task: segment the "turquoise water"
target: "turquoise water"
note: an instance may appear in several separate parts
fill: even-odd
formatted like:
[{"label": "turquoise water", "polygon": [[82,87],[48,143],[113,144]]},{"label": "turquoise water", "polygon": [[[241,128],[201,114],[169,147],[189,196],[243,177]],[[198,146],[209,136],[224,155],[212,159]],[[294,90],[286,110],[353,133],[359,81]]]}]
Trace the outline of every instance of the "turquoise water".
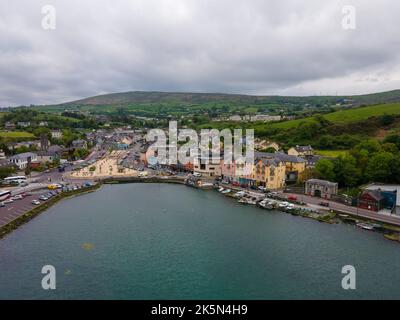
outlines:
[{"label": "turquoise water", "polygon": [[[364,231],[349,225],[331,225],[279,212],[270,212],[254,207],[240,205],[214,191],[202,191],[179,185],[155,184],[105,185],[97,192],[62,201],[0,241],[0,299],[7,299],[201,299],[311,299],[400,298],[400,244],[385,240],[381,234]],[[46,291],[41,288],[41,267],[50,264],[57,269],[57,290]],[[341,289],[341,267],[349,264],[354,265],[357,272],[357,290]]]}]

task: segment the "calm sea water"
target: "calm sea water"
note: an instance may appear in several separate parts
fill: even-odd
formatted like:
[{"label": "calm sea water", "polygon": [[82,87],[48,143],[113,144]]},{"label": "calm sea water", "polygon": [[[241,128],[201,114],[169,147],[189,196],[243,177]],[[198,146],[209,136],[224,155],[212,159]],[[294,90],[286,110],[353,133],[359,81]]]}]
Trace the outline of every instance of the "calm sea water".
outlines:
[{"label": "calm sea water", "polygon": [[[361,230],[349,225],[330,225],[278,212],[271,212],[240,204],[213,191],[202,191],[178,185],[156,184],[105,185],[97,192],[63,201],[0,241],[0,299],[7,299],[219,299],[311,299],[400,298],[400,245],[383,239],[382,235]],[[350,291],[341,289],[341,267],[348,264],[354,265],[357,272],[357,290]],[[41,288],[41,267],[49,264],[55,266],[57,273],[57,290],[46,291]]]}]

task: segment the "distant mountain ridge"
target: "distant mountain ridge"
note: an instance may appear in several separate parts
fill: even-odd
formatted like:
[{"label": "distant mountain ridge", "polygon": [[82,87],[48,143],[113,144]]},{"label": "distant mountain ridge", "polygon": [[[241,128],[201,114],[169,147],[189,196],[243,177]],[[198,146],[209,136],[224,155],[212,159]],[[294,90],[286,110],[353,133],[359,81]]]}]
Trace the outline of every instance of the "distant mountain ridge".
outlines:
[{"label": "distant mountain ridge", "polygon": [[240,104],[256,104],[269,103],[294,104],[317,103],[334,103],[343,99],[351,100],[355,105],[368,104],[376,104],[400,102],[400,90],[393,90],[391,91],[361,95],[329,96],[282,96],[272,95],[268,96],[256,95],[218,93],[198,93],[143,91],[135,91],[107,94],[90,97],[74,101],[59,104],[58,106],[62,106],[66,107],[70,106],[87,105],[85,106],[96,105],[115,105],[159,103],[201,104],[214,102]]}]

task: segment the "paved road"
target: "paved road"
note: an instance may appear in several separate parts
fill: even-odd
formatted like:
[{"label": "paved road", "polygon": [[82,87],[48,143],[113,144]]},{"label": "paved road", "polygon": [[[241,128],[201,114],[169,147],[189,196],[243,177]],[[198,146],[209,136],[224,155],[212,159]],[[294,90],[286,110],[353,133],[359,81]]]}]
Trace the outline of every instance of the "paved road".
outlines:
[{"label": "paved road", "polygon": [[292,195],[297,197],[298,200],[309,204],[313,204],[318,205],[321,201],[325,202],[329,202],[329,208],[335,210],[350,214],[356,216],[377,220],[382,222],[389,223],[400,226],[400,216],[381,214],[368,210],[346,205],[332,201],[326,201],[328,200],[313,197],[304,195],[293,194],[287,193],[281,193],[280,196],[287,198]]},{"label": "paved road", "polygon": [[[31,200],[38,199],[41,194],[48,193],[47,185],[50,183],[66,183],[72,185],[81,185],[91,180],[79,180],[79,181],[67,179],[63,179],[63,172],[58,172],[58,169],[54,169],[49,172],[41,173],[30,178],[27,180],[34,180],[36,183],[31,183],[26,187],[14,189],[12,191],[12,195],[21,193],[20,191],[26,192],[30,190],[32,186],[41,187],[43,188],[39,190],[32,191],[32,195],[19,200],[15,200],[11,203],[7,203],[4,207],[0,207],[0,227],[6,224],[33,208],[35,205],[31,204]],[[68,171],[73,169],[72,165],[66,169]]]},{"label": "paved road", "polygon": [[42,190],[41,192],[32,194],[31,196],[27,196],[20,200],[15,200],[11,203],[7,203],[4,207],[0,207],[0,227],[8,223],[36,206],[30,203],[33,199],[37,199],[42,194],[48,192],[48,190]]}]

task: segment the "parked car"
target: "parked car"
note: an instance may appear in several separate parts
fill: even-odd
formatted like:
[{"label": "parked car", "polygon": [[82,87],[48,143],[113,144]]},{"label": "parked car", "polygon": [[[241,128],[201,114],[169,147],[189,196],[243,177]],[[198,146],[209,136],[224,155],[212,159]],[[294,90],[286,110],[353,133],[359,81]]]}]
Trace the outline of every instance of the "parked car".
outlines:
[{"label": "parked car", "polygon": [[329,207],[329,202],[320,202],[319,204],[320,206]]},{"label": "parked car", "polygon": [[0,207],[4,207],[5,205],[5,203],[4,202],[0,202]]},{"label": "parked car", "polygon": [[36,200],[32,200],[31,203],[35,205],[39,205],[40,203],[40,201],[39,201],[35,199]]},{"label": "parked car", "polygon": [[18,200],[23,199],[23,196],[21,195],[16,195],[12,197],[12,200]]},{"label": "parked car", "polygon": [[12,203],[14,200],[10,198],[3,201],[6,205],[8,203]]},{"label": "parked car", "polygon": [[49,198],[44,195],[42,195],[38,198],[43,201],[49,200],[47,199]]},{"label": "parked car", "polygon": [[288,196],[288,200],[297,201],[297,196],[293,195],[289,195],[291,196]]}]

